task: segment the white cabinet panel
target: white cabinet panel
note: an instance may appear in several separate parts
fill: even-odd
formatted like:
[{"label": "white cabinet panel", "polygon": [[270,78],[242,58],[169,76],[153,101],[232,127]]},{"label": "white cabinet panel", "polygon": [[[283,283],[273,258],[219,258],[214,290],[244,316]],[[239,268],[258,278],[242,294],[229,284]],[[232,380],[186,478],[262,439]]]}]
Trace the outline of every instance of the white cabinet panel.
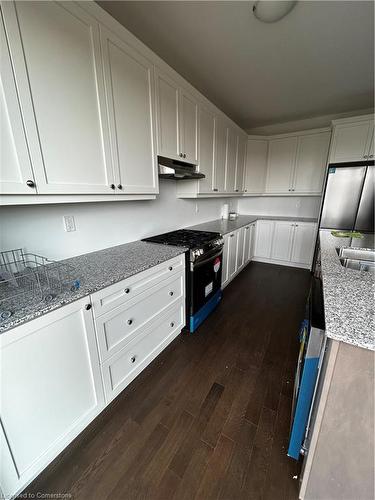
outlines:
[{"label": "white cabinet panel", "polygon": [[27,181],[35,182],[33,173],[20,110],[14,77],[3,24],[0,18],[0,69],[1,73],[0,88],[0,192],[4,194],[35,194],[35,188],[27,185]]},{"label": "white cabinet panel", "polygon": [[244,227],[244,249],[243,253],[244,259],[244,264],[248,263],[251,257],[250,258],[251,236],[251,231],[252,227],[253,226],[249,225]]},{"label": "white cabinet panel", "polygon": [[212,193],[213,189],[214,159],[215,137],[215,115],[210,111],[201,105],[199,108],[199,171],[205,175],[205,178],[199,181],[199,192],[204,193]]},{"label": "white cabinet panel", "polygon": [[[38,193],[49,194],[112,193],[110,185],[113,181],[113,175],[109,147],[109,142],[99,41],[99,30],[97,22],[73,2],[58,3],[52,2],[16,2],[16,8],[27,68],[35,115],[43,163],[33,164],[36,177]],[[23,105],[29,90],[24,82],[20,86],[21,102]],[[27,116],[27,128],[31,122],[31,117]]]},{"label": "white cabinet panel", "polygon": [[298,137],[285,137],[287,138],[273,139],[269,141],[266,190],[267,193],[285,193],[291,191],[292,176],[294,169],[297,147]]},{"label": "white cabinet panel", "polygon": [[250,226],[250,237],[249,254],[248,259],[249,261],[253,259],[255,253],[256,233],[256,223],[252,223]]},{"label": "white cabinet panel", "polygon": [[194,98],[184,90],[180,90],[180,130],[181,146],[180,146],[184,159],[191,163],[198,164],[198,104]]},{"label": "white cabinet panel", "polygon": [[215,149],[214,172],[214,191],[220,192],[224,192],[225,186],[225,180],[226,150],[226,126],[222,118],[220,116],[216,121],[216,134]]},{"label": "white cabinet panel", "polygon": [[369,120],[368,120],[349,123],[343,123],[335,125],[333,135],[330,157],[330,163],[339,162],[361,161],[367,158],[369,145],[369,135],[373,122]]},{"label": "white cabinet panel", "polygon": [[101,37],[107,95],[108,110],[110,121],[111,141],[112,153],[115,165],[115,177],[116,189],[120,192],[139,194],[144,193],[156,193],[158,189],[158,183],[154,134],[153,90],[153,65],[127,44],[106,29],[101,28]]},{"label": "white cabinet panel", "polygon": [[255,257],[264,258],[270,258],[271,256],[272,242],[274,230],[274,221],[263,221],[261,220],[256,222],[256,240],[254,253]]},{"label": "white cabinet panel", "polygon": [[226,132],[226,149],[225,172],[225,192],[235,192],[236,163],[237,141],[237,136],[235,132],[231,127],[227,127]]},{"label": "white cabinet panel", "polygon": [[[4,430],[20,479],[20,484],[13,484],[13,491],[40,472],[100,411],[104,405],[104,399],[91,310],[85,310],[86,299],[82,299],[5,333],[0,336],[1,360],[1,419]],[[11,487],[6,469],[1,468],[1,482]]]},{"label": "white cabinet panel", "polygon": [[268,140],[258,140],[250,139],[247,143],[246,164],[244,192],[262,194],[265,189],[265,185],[267,169]]},{"label": "white cabinet panel", "polygon": [[222,272],[222,288],[223,288],[228,284],[229,280],[229,263],[230,239],[230,235],[229,234],[225,235],[224,235],[223,239],[224,241],[223,252],[222,267],[223,265]]},{"label": "white cabinet panel", "polygon": [[275,221],[274,233],[272,243],[271,258],[277,260],[290,261],[292,248],[294,227],[294,223],[287,221]]},{"label": "white cabinet panel", "polygon": [[157,121],[157,132],[158,154],[169,158],[180,159],[181,147],[179,143],[179,89],[177,84],[168,76],[156,69]]},{"label": "white cabinet panel", "polygon": [[246,232],[244,226],[237,231],[237,270],[240,270],[243,266],[245,262],[244,256],[245,242],[245,234]]},{"label": "white cabinet panel", "polygon": [[229,254],[228,252],[229,258],[228,267],[229,281],[233,278],[237,271],[237,260],[238,238],[238,231],[235,231],[229,234]]},{"label": "white cabinet panel", "polygon": [[291,261],[296,263],[309,265],[311,264],[315,246],[316,230],[316,225],[312,223],[303,223],[299,222],[295,224],[294,232],[294,236],[293,247],[291,257]]},{"label": "white cabinet panel", "polygon": [[244,188],[244,173],[246,154],[246,138],[238,134],[237,144],[236,167],[235,192],[243,192]]},{"label": "white cabinet panel", "polygon": [[298,145],[294,179],[293,190],[298,193],[321,193],[327,160],[330,137],[330,132],[322,132],[322,133],[300,136],[298,140]]}]

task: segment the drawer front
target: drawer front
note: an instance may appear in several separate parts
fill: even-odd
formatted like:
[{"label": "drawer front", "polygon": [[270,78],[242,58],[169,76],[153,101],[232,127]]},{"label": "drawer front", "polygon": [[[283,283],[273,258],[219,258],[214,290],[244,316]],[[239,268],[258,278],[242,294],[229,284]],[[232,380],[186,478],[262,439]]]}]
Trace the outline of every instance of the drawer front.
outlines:
[{"label": "drawer front", "polygon": [[131,300],[136,296],[173,274],[185,270],[185,255],[183,254],[133,276],[129,278],[97,292],[92,295],[92,300],[94,316],[97,317],[109,311],[114,308]]},{"label": "drawer front", "polygon": [[177,301],[184,299],[185,276],[183,272],[171,276],[167,279],[135,297],[134,299],[101,316],[95,320],[101,361],[107,359],[117,351],[123,348],[137,336],[143,329],[169,306]]},{"label": "drawer front", "polygon": [[103,376],[106,402],[108,403],[122,391],[177,335],[178,335],[185,324],[185,309],[183,300],[179,300],[179,302],[171,307],[150,326],[142,335],[138,336],[124,348],[103,363],[101,367]]}]

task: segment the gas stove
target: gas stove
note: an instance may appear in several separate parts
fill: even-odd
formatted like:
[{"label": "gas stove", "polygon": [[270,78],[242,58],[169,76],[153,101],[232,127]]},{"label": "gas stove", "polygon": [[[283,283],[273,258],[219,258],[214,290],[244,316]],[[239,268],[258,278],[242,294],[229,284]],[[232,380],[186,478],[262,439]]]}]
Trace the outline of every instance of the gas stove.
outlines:
[{"label": "gas stove", "polygon": [[221,285],[222,267],[223,239],[221,233],[182,229],[152,237],[142,240],[151,243],[185,247],[189,249],[186,253],[186,326],[192,334],[216,307],[220,303],[222,296]]},{"label": "gas stove", "polygon": [[189,247],[189,258],[190,262],[194,262],[199,259],[203,258],[214,250],[218,249],[223,246],[223,239],[220,233],[185,229],[181,229],[152,237],[142,240],[148,242],[174,246]]}]

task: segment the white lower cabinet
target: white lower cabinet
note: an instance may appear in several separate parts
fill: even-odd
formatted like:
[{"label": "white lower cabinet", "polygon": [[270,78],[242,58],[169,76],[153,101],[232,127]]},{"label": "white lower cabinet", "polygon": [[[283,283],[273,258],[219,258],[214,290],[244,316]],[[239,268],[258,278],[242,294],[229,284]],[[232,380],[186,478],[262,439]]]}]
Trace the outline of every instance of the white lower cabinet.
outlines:
[{"label": "white lower cabinet", "polygon": [[6,499],[16,495],[46,467],[99,413],[120,392],[179,334],[185,324],[185,261],[183,254],[95,293],[90,297],[83,298],[0,335],[0,377],[1,381],[0,430],[0,490]]},{"label": "white lower cabinet", "polygon": [[257,233],[254,255],[254,260],[298,267],[310,268],[315,246],[316,231],[317,225],[312,222],[278,221],[259,220],[257,223],[256,235]]},{"label": "white lower cabinet", "polygon": [[225,235],[224,236],[223,261],[222,282],[222,288],[224,288],[249,262],[252,258],[253,254],[255,231],[255,222]]},{"label": "white lower cabinet", "polygon": [[276,260],[289,261],[291,260],[292,245],[293,241],[294,224],[288,221],[282,221],[275,223],[274,232],[272,243],[271,254],[271,258]]},{"label": "white lower cabinet", "polygon": [[91,421],[104,408],[104,398],[92,313],[85,305],[89,302],[89,298],[84,298],[0,335],[1,363],[1,421],[2,427],[1,446],[0,485],[6,497],[17,493],[52,461]]}]

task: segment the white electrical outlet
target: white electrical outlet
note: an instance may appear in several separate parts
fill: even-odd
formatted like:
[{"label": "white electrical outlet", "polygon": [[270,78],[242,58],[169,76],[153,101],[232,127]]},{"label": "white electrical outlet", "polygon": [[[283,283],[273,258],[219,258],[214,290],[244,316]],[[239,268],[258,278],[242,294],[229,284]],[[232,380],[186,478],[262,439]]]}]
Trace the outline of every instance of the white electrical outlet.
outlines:
[{"label": "white electrical outlet", "polygon": [[64,227],[66,232],[69,232],[76,231],[76,228],[74,216],[70,215],[68,217],[68,215],[63,217],[64,223]]}]

